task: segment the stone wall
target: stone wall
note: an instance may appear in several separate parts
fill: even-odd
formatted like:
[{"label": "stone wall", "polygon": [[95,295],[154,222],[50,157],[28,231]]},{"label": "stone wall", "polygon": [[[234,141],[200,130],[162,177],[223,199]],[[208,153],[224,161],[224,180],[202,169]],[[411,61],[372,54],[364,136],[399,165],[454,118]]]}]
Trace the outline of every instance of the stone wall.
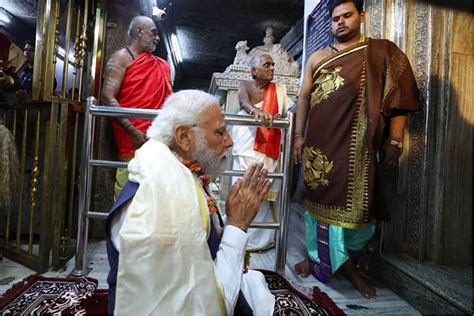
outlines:
[{"label": "stone wall", "polygon": [[410,117],[404,142],[406,145],[401,160],[398,176],[397,195],[391,203],[399,207],[391,223],[385,226],[384,251],[392,253],[405,253],[420,261],[429,260],[439,264],[462,265],[472,265],[472,126],[474,119],[473,107],[468,105],[468,100],[472,100],[472,54],[472,14],[417,1],[385,0],[368,0],[366,4],[367,18],[366,33],[373,37],[383,37],[392,40],[408,54],[423,99],[421,110]]}]

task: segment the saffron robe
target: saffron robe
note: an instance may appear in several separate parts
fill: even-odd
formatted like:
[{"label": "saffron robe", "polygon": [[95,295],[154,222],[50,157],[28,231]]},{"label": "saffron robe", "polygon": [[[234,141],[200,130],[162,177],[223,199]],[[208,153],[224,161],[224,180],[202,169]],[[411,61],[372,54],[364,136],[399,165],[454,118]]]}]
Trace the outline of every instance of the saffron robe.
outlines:
[{"label": "saffron robe", "polygon": [[348,228],[356,228],[367,227],[372,224],[374,216],[374,183],[377,152],[384,141],[383,134],[386,120],[394,115],[417,110],[419,103],[419,95],[415,80],[407,57],[395,44],[387,40],[368,39],[323,59],[315,68],[313,75],[313,89],[308,117],[308,128],[304,152],[305,204],[309,212],[322,222]]},{"label": "saffron robe", "polygon": [[[276,161],[279,157],[280,151],[281,133],[281,129],[262,127],[257,128],[253,147],[255,151],[262,153]],[[273,116],[280,114],[280,108],[278,98],[278,92],[284,97],[283,86],[279,84],[271,83],[270,82],[265,93],[262,105],[262,111],[269,113]],[[277,86],[279,88],[277,93]]]},{"label": "saffron robe", "polygon": [[[151,109],[160,109],[166,98],[172,93],[172,89],[170,77],[170,69],[168,64],[162,59],[148,52],[144,52],[137,57],[127,68],[117,99],[121,107]],[[128,133],[114,120],[111,120],[118,152],[119,160],[126,161],[132,158],[135,151],[135,148]],[[151,124],[151,120],[147,119],[139,119],[131,118],[130,121],[136,128],[145,133]]]}]

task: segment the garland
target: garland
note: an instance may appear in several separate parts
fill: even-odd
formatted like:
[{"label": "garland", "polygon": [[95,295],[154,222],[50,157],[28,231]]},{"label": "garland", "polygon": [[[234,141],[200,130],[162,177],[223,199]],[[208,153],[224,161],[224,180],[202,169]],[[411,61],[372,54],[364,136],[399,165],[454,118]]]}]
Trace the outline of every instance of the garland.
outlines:
[{"label": "garland", "polygon": [[[202,168],[201,166],[197,161],[183,160],[183,163],[191,172],[196,174],[201,181],[203,185],[203,187],[207,189],[208,192],[210,192],[209,187],[208,189],[210,182],[210,176],[202,172]],[[209,195],[207,197],[207,204],[209,211],[211,214],[215,214],[217,211],[217,200],[213,197]]]}]

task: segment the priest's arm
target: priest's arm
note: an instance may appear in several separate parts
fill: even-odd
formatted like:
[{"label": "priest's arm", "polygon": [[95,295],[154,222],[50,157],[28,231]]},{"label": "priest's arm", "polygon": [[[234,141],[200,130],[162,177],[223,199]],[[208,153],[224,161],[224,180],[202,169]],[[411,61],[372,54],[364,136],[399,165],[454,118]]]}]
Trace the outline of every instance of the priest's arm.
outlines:
[{"label": "priest's arm", "polygon": [[[102,96],[102,100],[105,105],[116,106],[120,106],[120,105],[117,99],[128,65],[133,61],[130,56],[123,49],[114,53],[106,65],[103,91]],[[116,118],[116,120],[119,124],[130,136],[135,147],[138,148],[146,141],[146,134],[135,127],[128,118]]]}]

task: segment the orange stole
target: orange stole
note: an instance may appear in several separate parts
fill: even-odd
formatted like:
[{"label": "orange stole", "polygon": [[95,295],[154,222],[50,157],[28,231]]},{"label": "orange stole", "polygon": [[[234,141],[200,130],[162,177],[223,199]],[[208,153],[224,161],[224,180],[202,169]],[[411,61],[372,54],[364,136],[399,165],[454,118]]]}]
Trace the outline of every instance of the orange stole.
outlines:
[{"label": "orange stole", "polygon": [[[257,128],[253,148],[255,151],[263,153],[269,157],[276,160],[279,156],[280,143],[281,139],[281,129],[260,127]],[[265,93],[262,107],[262,111],[267,112],[274,116],[278,113],[278,100],[276,90],[276,83],[270,83]]]}]

